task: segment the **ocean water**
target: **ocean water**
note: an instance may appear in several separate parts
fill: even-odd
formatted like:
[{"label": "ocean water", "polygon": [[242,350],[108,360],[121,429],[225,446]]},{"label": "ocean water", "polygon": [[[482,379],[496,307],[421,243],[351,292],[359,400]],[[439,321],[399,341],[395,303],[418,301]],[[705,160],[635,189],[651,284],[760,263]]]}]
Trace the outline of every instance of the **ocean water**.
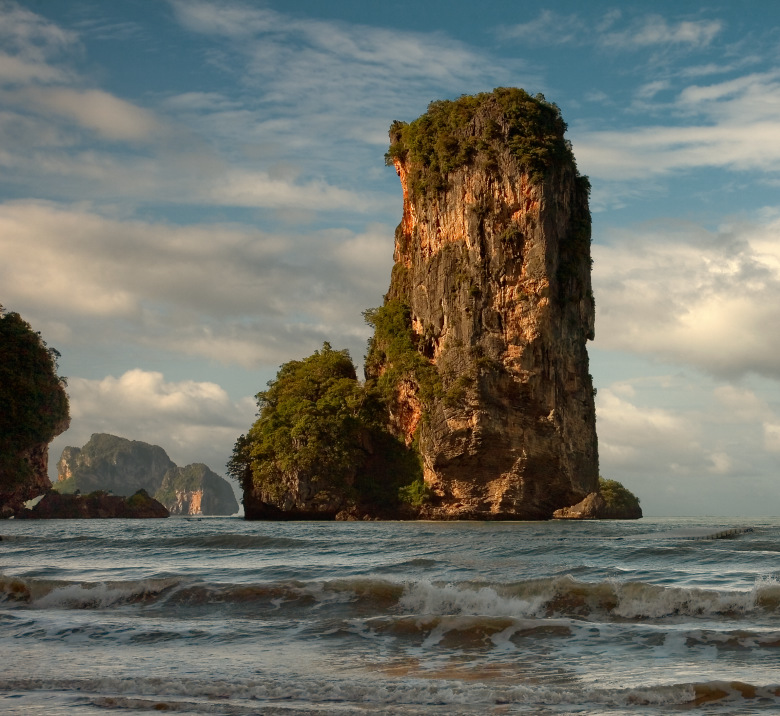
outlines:
[{"label": "ocean water", "polygon": [[[172,518],[165,520],[10,521],[0,523],[0,714],[15,714],[273,714],[664,714],[681,711],[716,714],[780,712],[780,520],[646,519],[636,522],[450,523],[268,523],[229,518]],[[753,531],[712,540],[690,539],[691,535],[745,527]]]}]

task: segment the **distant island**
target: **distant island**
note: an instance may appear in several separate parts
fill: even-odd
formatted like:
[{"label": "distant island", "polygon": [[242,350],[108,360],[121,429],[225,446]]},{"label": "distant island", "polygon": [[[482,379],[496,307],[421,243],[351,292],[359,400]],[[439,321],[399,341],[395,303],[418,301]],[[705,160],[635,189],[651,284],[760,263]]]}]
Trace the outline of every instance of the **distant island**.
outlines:
[{"label": "distant island", "polygon": [[126,496],[142,490],[164,505],[171,515],[231,515],[238,512],[238,504],[229,483],[204,464],[196,463],[182,467],[176,466],[162,447],[103,433],[95,433],[83,447],[65,447],[58,463],[58,479],[53,488],[63,494],[78,492],[83,495],[98,490]]},{"label": "distant island", "polygon": [[430,104],[426,113],[411,123],[393,122],[386,159],[401,179],[404,212],[395,234],[394,266],[383,305],[363,314],[374,330],[365,361],[365,383],[359,382],[350,355],[327,344],[309,357],[283,364],[274,380],[258,395],[259,419],[238,439],[227,471],[242,484],[246,519],[468,519],[495,520],[624,518],[641,516],[638,500],[626,502],[600,481],[593,386],[585,343],[594,337],[595,304],[591,284],[589,180],[578,172],[559,109],[543,97],[510,87],[489,92]]}]

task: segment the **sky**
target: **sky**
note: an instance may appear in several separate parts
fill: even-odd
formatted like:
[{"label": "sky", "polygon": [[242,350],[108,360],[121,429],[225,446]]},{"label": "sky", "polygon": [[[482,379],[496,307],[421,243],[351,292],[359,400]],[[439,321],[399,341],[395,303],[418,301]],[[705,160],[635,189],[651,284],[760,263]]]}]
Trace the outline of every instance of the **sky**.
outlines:
[{"label": "sky", "polygon": [[580,171],[591,178],[596,338],[588,347],[595,384],[601,474],[624,483],[640,497],[646,515],[762,516],[780,514],[780,4],[772,1],[532,2],[257,0],[0,0],[0,304],[19,313],[61,354],[60,373],[68,378],[72,426],[50,445],[51,475],[65,445],[82,446],[95,431],[160,444],[178,465],[202,461],[221,474],[236,439],[256,418],[255,396],[284,362],[308,355],[328,340],[361,365],[369,332],[361,311],[380,304],[389,283],[395,226],[401,219],[401,188],[395,172],[384,164],[389,124],[424,114],[429,102],[513,85],[543,95],[560,106]]}]

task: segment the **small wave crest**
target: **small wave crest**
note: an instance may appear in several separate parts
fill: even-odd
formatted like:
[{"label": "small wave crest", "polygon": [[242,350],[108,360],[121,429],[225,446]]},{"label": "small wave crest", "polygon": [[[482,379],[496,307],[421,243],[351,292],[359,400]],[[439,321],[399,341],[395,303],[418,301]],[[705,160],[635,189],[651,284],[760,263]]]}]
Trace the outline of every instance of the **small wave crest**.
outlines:
[{"label": "small wave crest", "polygon": [[122,604],[148,603],[158,600],[162,594],[178,585],[181,580],[175,579],[159,579],[133,580],[121,582],[73,582],[0,576],[0,602],[22,604],[42,609],[86,609],[105,608]]},{"label": "small wave crest", "polygon": [[443,585],[422,581],[408,584],[400,603],[405,611],[428,614],[477,614],[497,616],[538,617],[566,616],[629,619],[659,619],[669,617],[741,616],[759,610],[770,612],[780,611],[780,584],[773,580],[760,581],[750,591],[723,591],[661,586],[640,582],[605,581],[593,583],[578,581],[569,576],[497,585],[481,584]]},{"label": "small wave crest", "polygon": [[503,684],[472,680],[456,681],[444,671],[424,677],[420,674],[407,675],[401,683],[395,680],[354,680],[310,678],[262,678],[250,681],[217,679],[112,678],[74,679],[48,678],[0,679],[0,690],[26,693],[37,691],[78,693],[98,707],[150,711],[185,711],[189,713],[244,713],[247,706],[256,714],[258,707],[297,704],[309,712],[328,706],[382,707],[388,713],[424,713],[435,704],[438,708],[451,707],[453,713],[472,713],[476,709],[495,709],[496,704],[543,708],[545,713],[562,713],[560,709],[575,705],[580,709],[655,707],[660,708],[693,708],[710,705],[739,709],[748,708],[756,703],[777,705],[780,698],[780,686],[773,684],[762,685],[736,681],[715,681],[662,684],[623,688],[583,688],[571,685]]},{"label": "small wave crest", "polygon": [[160,540],[155,540],[153,544],[165,547],[185,547],[215,549],[238,549],[242,550],[261,549],[284,549],[305,547],[311,543],[305,540],[283,537],[276,537],[261,535],[231,534],[210,534],[208,535],[197,535],[182,537],[171,537]]},{"label": "small wave crest", "polygon": [[293,549],[306,547],[314,544],[309,540],[275,536],[233,533],[226,534],[210,534],[158,537],[147,539],[128,539],[91,535],[80,535],[68,537],[52,537],[20,535],[0,535],[0,540],[12,543],[34,542],[42,545],[51,544],[62,545],[86,543],[92,548],[153,548],[163,550],[169,548],[244,550],[277,549]]}]

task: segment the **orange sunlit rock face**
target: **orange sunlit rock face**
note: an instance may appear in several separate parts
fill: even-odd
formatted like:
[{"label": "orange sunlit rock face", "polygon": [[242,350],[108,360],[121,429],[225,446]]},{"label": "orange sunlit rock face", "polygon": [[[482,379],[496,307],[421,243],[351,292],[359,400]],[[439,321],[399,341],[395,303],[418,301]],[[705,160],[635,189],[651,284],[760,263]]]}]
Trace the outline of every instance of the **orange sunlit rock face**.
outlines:
[{"label": "orange sunlit rock face", "polygon": [[[416,191],[411,179],[425,170],[406,152],[393,160],[403,191],[402,219],[396,233],[394,259],[404,271],[394,270],[387,298],[405,301],[411,308],[411,325],[421,351],[435,367],[441,379],[443,396],[435,401],[424,418],[416,383],[407,380],[398,385],[391,413],[394,427],[409,445],[417,432],[426,481],[436,495],[428,510],[429,517],[549,518],[556,509],[575,504],[597,489],[598,460],[592,380],[589,374],[586,341],[594,335],[594,307],[590,277],[590,219],[587,187],[570,158],[549,166],[543,180],[533,179],[521,161],[505,146],[487,160],[478,152],[470,162],[446,175],[446,188],[434,191]],[[478,123],[486,119],[478,113],[464,132],[478,133]],[[482,114],[496,111],[487,103]],[[378,376],[387,366],[374,367]],[[496,115],[498,127],[507,123]]]}]

